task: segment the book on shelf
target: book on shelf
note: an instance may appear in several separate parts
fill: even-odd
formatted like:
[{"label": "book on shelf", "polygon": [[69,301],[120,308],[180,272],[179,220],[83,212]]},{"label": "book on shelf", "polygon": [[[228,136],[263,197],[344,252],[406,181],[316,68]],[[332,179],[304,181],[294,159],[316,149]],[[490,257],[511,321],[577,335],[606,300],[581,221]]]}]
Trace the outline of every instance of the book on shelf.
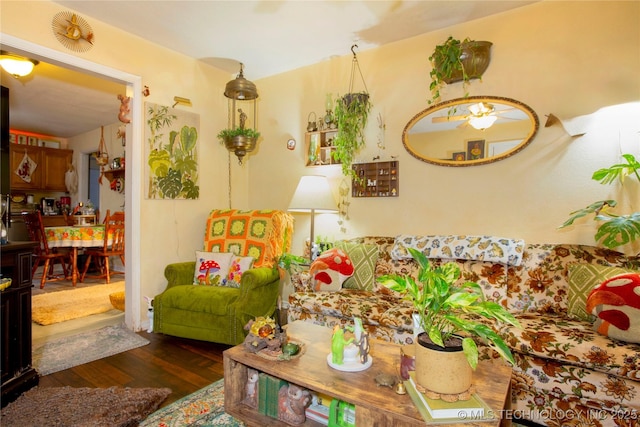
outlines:
[{"label": "book on shelf", "polygon": [[491,409],[477,393],[473,394],[471,399],[465,401],[447,402],[440,400],[427,398],[424,394],[417,390],[413,371],[410,373],[410,379],[404,382],[408,393],[424,420],[428,423],[475,422],[488,421],[494,419]]},{"label": "book on shelf", "polygon": [[278,406],[279,392],[281,387],[289,383],[286,381],[261,372],[259,375],[258,386],[258,412],[273,418],[278,418]]},{"label": "book on shelf", "polygon": [[308,418],[320,423],[324,425],[328,425],[330,410],[330,405],[333,399],[332,397],[321,393],[312,392],[312,402],[310,406],[306,408],[305,413]]}]

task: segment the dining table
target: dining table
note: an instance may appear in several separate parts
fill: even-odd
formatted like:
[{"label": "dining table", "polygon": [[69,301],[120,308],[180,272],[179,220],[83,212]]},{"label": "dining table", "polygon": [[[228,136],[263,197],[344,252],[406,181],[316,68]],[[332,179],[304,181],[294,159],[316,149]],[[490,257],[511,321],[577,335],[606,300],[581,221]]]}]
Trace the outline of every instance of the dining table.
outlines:
[{"label": "dining table", "polygon": [[104,245],[105,233],[105,227],[103,223],[98,225],[74,225],[45,227],[45,234],[49,248],[70,248],[72,252],[71,256],[72,264],[71,278],[73,287],[76,285],[78,279],[77,258],[79,248],[100,247]]}]

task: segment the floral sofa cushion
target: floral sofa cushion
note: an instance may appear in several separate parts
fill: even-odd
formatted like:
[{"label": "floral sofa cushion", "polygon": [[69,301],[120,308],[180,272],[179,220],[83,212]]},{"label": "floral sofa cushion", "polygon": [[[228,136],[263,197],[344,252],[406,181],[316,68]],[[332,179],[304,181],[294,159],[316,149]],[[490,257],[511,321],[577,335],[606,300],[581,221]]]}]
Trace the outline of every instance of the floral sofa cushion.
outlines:
[{"label": "floral sofa cushion", "polygon": [[567,315],[568,310],[568,272],[571,265],[583,263],[603,265],[634,269],[640,269],[640,259],[633,259],[613,250],[582,245],[556,244],[529,244],[525,251],[522,264],[516,267],[509,267],[509,275],[507,281],[507,296],[506,307],[513,312],[535,312],[549,314]]}]

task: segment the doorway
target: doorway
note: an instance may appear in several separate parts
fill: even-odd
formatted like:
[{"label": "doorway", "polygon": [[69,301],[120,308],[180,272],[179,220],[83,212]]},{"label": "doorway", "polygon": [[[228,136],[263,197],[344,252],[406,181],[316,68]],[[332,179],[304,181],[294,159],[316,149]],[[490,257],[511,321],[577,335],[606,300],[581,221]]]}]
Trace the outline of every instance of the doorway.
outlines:
[{"label": "doorway", "polygon": [[[139,168],[128,168],[125,177],[126,182],[130,183],[125,195],[126,229],[126,241],[125,245],[126,259],[125,275],[126,285],[125,289],[127,301],[125,313],[125,322],[128,328],[136,331],[141,329],[141,291],[139,285],[141,281],[140,274],[141,270],[140,263],[141,256],[140,245],[140,201],[142,197],[141,186],[141,178]],[[67,68],[102,77],[108,80],[122,82],[127,88],[127,96],[142,93],[142,82],[141,77],[99,64],[17,38],[13,36],[2,34],[2,42],[3,48],[10,48],[11,51]],[[129,164],[142,164],[142,126],[133,125],[131,129],[131,143],[126,146],[126,157]],[[132,96],[131,123],[138,124],[143,123],[142,112],[142,100],[140,96]]]}]

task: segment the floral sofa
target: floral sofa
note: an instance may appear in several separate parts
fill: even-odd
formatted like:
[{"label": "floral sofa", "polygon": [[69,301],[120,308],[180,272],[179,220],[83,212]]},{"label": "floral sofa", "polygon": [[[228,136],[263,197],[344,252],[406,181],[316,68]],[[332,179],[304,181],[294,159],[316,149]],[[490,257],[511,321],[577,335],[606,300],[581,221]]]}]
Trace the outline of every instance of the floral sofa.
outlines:
[{"label": "floral sofa", "polygon": [[[463,281],[474,281],[480,284],[487,298],[506,306],[520,322],[520,328],[492,324],[506,339],[516,360],[512,376],[512,416],[548,426],[640,426],[640,345],[614,340],[593,330],[592,321],[584,310],[586,297],[593,286],[608,277],[627,271],[640,272],[640,260],[614,251],[584,245],[564,244],[527,244],[523,242],[480,236],[431,236],[427,248],[418,236],[381,237],[370,236],[339,242],[352,259],[356,272],[338,291],[314,291],[309,272],[300,272],[291,276],[295,292],[289,295],[288,321],[301,320],[328,326],[351,323],[354,317],[360,317],[372,337],[400,343],[413,343],[412,306],[398,295],[377,283],[374,278],[386,274],[416,274],[418,265],[407,255],[406,246],[421,248],[435,264],[454,260],[461,268]],[[486,346],[481,357],[488,358],[498,357]],[[350,282],[359,273],[363,273],[359,280]]]}]

